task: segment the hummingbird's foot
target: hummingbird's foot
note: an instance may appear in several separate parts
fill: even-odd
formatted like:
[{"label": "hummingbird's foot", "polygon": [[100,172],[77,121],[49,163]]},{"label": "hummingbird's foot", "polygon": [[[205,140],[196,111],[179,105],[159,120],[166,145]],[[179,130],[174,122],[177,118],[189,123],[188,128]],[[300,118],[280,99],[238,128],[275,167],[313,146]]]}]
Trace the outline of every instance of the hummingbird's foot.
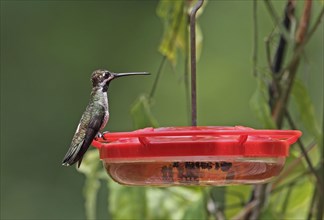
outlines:
[{"label": "hummingbird's foot", "polygon": [[102,133],[102,139],[107,140],[105,137],[105,134],[109,133],[109,131],[106,131]]},{"label": "hummingbird's foot", "polygon": [[100,138],[104,139],[103,134],[99,132],[98,132],[96,136],[95,135],[95,140],[99,139]]},{"label": "hummingbird's foot", "polygon": [[95,140],[99,139],[108,140],[105,138],[105,134],[110,132],[107,131],[102,133],[100,132],[98,132],[95,138]]}]

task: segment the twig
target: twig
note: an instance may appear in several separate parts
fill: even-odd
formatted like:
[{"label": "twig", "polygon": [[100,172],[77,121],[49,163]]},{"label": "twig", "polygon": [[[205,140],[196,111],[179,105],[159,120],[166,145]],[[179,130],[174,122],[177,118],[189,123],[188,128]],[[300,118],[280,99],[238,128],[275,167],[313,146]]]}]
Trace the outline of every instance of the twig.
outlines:
[{"label": "twig", "polygon": [[[297,168],[298,167],[297,165],[302,162],[303,157],[304,159],[304,154],[301,154],[301,155],[289,164],[286,169],[282,172],[278,178],[276,178],[275,182],[274,182],[272,187],[273,189],[277,187],[276,186],[290,174],[294,171],[293,170]],[[317,143],[318,142],[314,141],[310,143],[306,149],[307,153],[315,147]]]},{"label": "twig", "polygon": [[281,75],[282,74],[292,68],[292,67],[297,61],[302,53],[304,49],[304,48],[316,31],[320,24],[324,16],[324,6],[323,6],[321,11],[318,16],[313,26],[310,30],[303,42],[300,45],[296,46],[295,51],[292,58],[286,68],[285,68],[281,71]]},{"label": "twig", "polygon": [[291,41],[291,40],[287,31],[283,25],[282,23],[281,25],[281,21],[272,4],[270,1],[271,0],[264,0],[264,2],[272,18],[277,26],[278,26],[281,33],[285,39],[285,40],[290,41]]},{"label": "twig", "polygon": [[307,35],[306,40],[305,38],[304,43],[307,43],[311,38],[317,29],[320,24],[322,19],[324,15],[324,6],[322,6],[322,8],[319,14],[319,15],[316,20],[313,26],[310,30],[308,34]]},{"label": "twig", "polygon": [[[292,62],[290,67],[287,71],[288,75],[287,80],[283,83],[282,92],[272,108],[272,115],[278,127],[281,127],[282,125],[283,118],[288,101],[292,87],[299,64],[300,60],[300,56],[298,56],[298,57],[293,64]],[[309,18],[311,11],[312,0],[305,0],[304,8],[302,17],[297,31],[298,35],[298,40],[296,37],[296,45],[294,53],[299,46],[299,45],[303,44],[305,37],[307,33],[307,28],[309,25]],[[300,39],[304,39],[301,42]]]},{"label": "twig", "polygon": [[271,189],[271,193],[274,194],[279,192],[283,189],[287,187],[291,187],[289,186],[299,183],[297,182],[304,178],[308,175],[311,174],[311,171],[308,169],[297,176],[292,180],[279,186],[275,188],[273,188]]},{"label": "twig", "polygon": [[301,21],[298,28],[296,36],[296,42],[297,44],[301,44],[304,40],[306,35],[309,24],[310,16],[311,12],[312,0],[307,0],[305,1],[304,10],[302,16]]},{"label": "twig", "polygon": [[268,68],[271,70],[272,63],[271,54],[270,44],[270,40],[273,36],[273,34],[275,29],[275,27],[267,37],[266,37],[265,41],[266,53]]},{"label": "twig", "polygon": [[151,91],[149,95],[149,99],[150,101],[153,97],[155,93],[157,86],[162,70],[163,67],[167,57],[165,56],[163,56],[163,57],[157,71],[157,74],[154,81]]},{"label": "twig", "polygon": [[288,191],[285,196],[282,207],[281,208],[281,214],[283,214],[284,215],[286,211],[289,201],[289,199],[291,195],[293,188],[294,184],[292,184],[288,187]]},{"label": "twig", "polygon": [[[281,35],[280,33],[280,37],[277,49],[275,54],[273,63],[272,64],[271,69],[274,74],[278,74],[280,71],[282,67],[282,64],[284,60],[284,57],[286,49],[287,41],[282,33]],[[288,31],[290,30],[291,22],[291,20],[294,15],[295,5],[295,1],[289,0],[285,8],[284,18],[282,24],[285,30]]]},{"label": "twig", "polygon": [[[319,172],[321,174],[322,182],[324,181],[324,135],[322,132],[322,139],[320,143],[321,145],[320,149],[321,149],[320,167]],[[324,207],[324,200],[323,195],[322,197],[318,197],[317,212],[317,219],[323,219]],[[322,125],[322,131],[324,131],[324,112],[323,110]],[[324,109],[324,104],[323,102],[323,108],[321,109]]]},{"label": "twig", "polygon": [[314,209],[314,205],[316,200],[317,194],[317,190],[315,187],[314,190],[310,204],[309,211],[308,210],[307,220],[311,220],[313,215]]},{"label": "twig", "polygon": [[239,220],[246,219],[246,218],[249,214],[259,203],[259,201],[255,200],[245,206],[245,208],[240,211],[236,216],[231,219],[235,220]]},{"label": "twig", "polygon": [[[270,64],[270,66],[272,73],[272,81],[269,87],[270,100],[269,101],[270,108],[272,109],[277,100],[281,93],[280,80],[282,75],[280,74],[282,67],[286,50],[287,45],[287,41],[284,36],[281,32],[279,42],[274,57],[272,64]],[[282,22],[282,24],[285,30],[288,31],[290,30],[291,22],[294,16],[295,6],[295,1],[291,0],[288,0],[288,1],[285,7],[284,14],[284,18]]]}]

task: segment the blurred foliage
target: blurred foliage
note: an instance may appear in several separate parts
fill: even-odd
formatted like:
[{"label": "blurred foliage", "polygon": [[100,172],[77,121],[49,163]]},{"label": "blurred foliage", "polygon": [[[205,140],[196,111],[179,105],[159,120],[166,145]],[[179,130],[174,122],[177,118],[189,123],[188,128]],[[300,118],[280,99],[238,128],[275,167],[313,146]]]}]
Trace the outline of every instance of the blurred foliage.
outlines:
[{"label": "blurred foliage", "polygon": [[[230,187],[213,187],[197,188],[183,187],[161,188],[127,187],[121,186],[109,181],[109,209],[112,214],[112,219],[212,219],[216,218],[217,212],[224,213],[220,215],[227,218],[233,218],[247,201],[248,191],[242,186],[244,193],[236,190],[235,194],[241,199],[236,204],[236,208],[233,212],[229,208],[235,199],[231,198],[231,192],[225,189],[230,189]],[[307,166],[303,165],[302,160],[298,157],[291,156],[287,161],[287,165],[292,171],[285,174],[284,179],[279,179],[275,184],[280,190],[271,194],[268,204],[261,214],[261,219],[283,219],[290,218],[295,219],[303,216],[307,216],[310,199],[310,195],[314,189],[314,185],[307,176],[300,176],[303,172],[307,171]],[[188,21],[186,20],[188,15],[187,10],[186,1],[173,1],[161,0],[158,6],[157,14],[164,20],[164,35],[159,50],[172,64],[176,64],[176,58],[177,48],[181,49],[187,54],[189,53],[185,49]],[[276,128],[275,124],[272,118],[269,106],[269,100],[268,89],[265,76],[261,75],[257,77],[257,88],[250,101],[252,109],[265,128]],[[296,81],[293,88],[293,95],[297,104],[302,122],[314,137],[319,138],[320,132],[317,127],[312,103],[310,99],[306,88],[300,81]],[[149,127],[157,127],[158,123],[152,115],[150,103],[148,96],[140,96],[131,109],[131,113],[134,123],[134,129]],[[87,194],[86,201],[94,201],[96,189],[89,191],[87,182],[85,186],[85,191],[92,192]],[[97,157],[91,162],[96,164]],[[95,210],[95,205],[90,206]],[[215,205],[211,209],[210,205]],[[93,209],[91,213],[96,212]],[[294,163],[294,167],[290,166]],[[98,186],[94,183],[94,187]]]},{"label": "blurred foliage", "polygon": [[[159,2],[157,10],[157,14],[164,22],[164,34],[162,38],[162,41],[159,48],[160,53],[165,56],[174,64],[176,63],[176,56],[178,48],[184,51],[188,43],[187,39],[187,15],[185,5],[186,7],[186,0],[177,1],[173,1],[163,0]],[[187,53],[188,51],[184,52]]]},{"label": "blurred foliage", "polygon": [[[179,50],[184,54],[182,55],[188,56],[189,40],[189,36],[188,32],[189,28],[189,15],[193,7],[197,1],[190,1],[182,0],[176,1],[164,0],[160,0],[157,9],[157,15],[162,19],[164,26],[164,33],[159,47],[159,51],[162,55],[166,56],[169,61],[175,66],[177,60],[178,50]],[[199,59],[201,52],[203,39],[201,30],[198,23],[196,25],[196,40],[197,60]],[[207,0],[205,0],[203,7],[198,11],[196,17],[198,18],[203,11],[207,4]]]},{"label": "blurred foliage", "polygon": [[264,128],[267,128],[272,129],[276,128],[275,122],[273,120],[271,115],[271,111],[269,107],[269,100],[268,89],[267,85],[264,81],[263,79],[257,79],[257,88],[250,101],[251,109],[255,112],[256,116],[261,122],[262,123]]},{"label": "blurred foliage", "polygon": [[305,86],[301,80],[295,80],[292,91],[292,95],[297,105],[301,120],[306,129],[315,137],[319,140],[321,135],[321,132],[319,128],[318,122],[316,119],[314,111],[314,107],[306,87]]},{"label": "blurred foliage", "polygon": [[[183,87],[171,72],[182,72],[183,58],[188,55],[187,14],[195,1],[162,1],[29,1],[1,1],[1,184],[1,219],[112,219],[214,219],[215,210],[223,213],[228,220],[239,213],[250,198],[252,187],[247,185],[219,187],[126,187],[113,182],[105,172],[99,159],[97,149],[88,151],[79,170],[82,175],[72,169],[62,168],[60,162],[67,148],[76,125],[87,102],[91,85],[89,81],[90,73],[96,68],[107,68],[113,71],[148,71],[152,73],[151,79],[125,79],[111,84],[109,98],[111,116],[107,130],[128,130],[150,126],[187,125],[186,110]],[[267,83],[264,78],[253,79],[251,72],[252,22],[252,1],[208,1],[207,7],[199,11],[199,25],[197,29],[197,53],[201,53],[198,68],[198,91],[199,125],[244,125],[254,127],[274,127],[268,107]],[[293,88],[293,112],[298,127],[305,133],[303,137],[315,167],[320,166],[320,154],[323,141],[310,145],[321,134],[323,139],[323,130],[318,129],[321,119],[323,100],[320,92],[323,88],[323,32],[317,31],[305,49],[305,55],[298,73],[300,78]],[[309,173],[309,168],[297,147],[293,146],[282,174],[274,180],[266,207],[262,212],[261,219],[281,219],[294,218],[305,219],[308,213],[315,180]],[[166,65],[159,83],[159,88],[154,97],[156,101],[152,106],[152,97],[142,95],[154,79],[156,67],[161,57],[157,50],[171,63],[171,67]],[[267,36],[275,27],[264,7],[259,7],[259,37]],[[258,72],[268,72],[265,51],[260,42]],[[281,15],[285,1],[273,1],[277,14]],[[319,13],[323,1],[314,1],[314,18]],[[278,33],[276,29],[270,48],[275,47]],[[303,1],[297,1],[298,14],[302,11]],[[249,110],[248,102],[251,97],[250,105],[253,111]]]},{"label": "blurred foliage", "polygon": [[83,193],[85,200],[85,208],[87,219],[92,219],[90,220],[96,219],[97,196],[100,186],[101,186],[100,179],[107,179],[106,174],[99,159],[99,155],[97,150],[92,150],[88,152],[87,152],[86,156],[83,161],[82,166],[77,170],[82,173],[86,176],[86,178]]},{"label": "blurred foliage", "polygon": [[135,102],[131,108],[131,114],[133,121],[135,129],[136,128],[154,127],[158,127],[158,123],[157,121],[152,114],[149,99],[146,95],[141,95]]}]

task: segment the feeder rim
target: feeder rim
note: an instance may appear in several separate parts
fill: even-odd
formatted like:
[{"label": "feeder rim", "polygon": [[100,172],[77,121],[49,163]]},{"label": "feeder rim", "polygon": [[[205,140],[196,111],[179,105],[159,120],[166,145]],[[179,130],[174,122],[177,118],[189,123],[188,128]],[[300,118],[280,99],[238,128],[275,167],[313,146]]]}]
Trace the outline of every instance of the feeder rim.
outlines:
[{"label": "feeder rim", "polygon": [[[212,126],[190,126],[186,127],[166,127],[154,128],[150,127],[129,132],[113,132],[105,133],[104,136],[105,139],[133,138],[148,137],[175,136],[209,135],[212,136],[226,135],[241,136],[253,136],[266,135],[272,138],[277,139],[283,139],[290,144],[294,144],[302,134],[302,132],[298,130],[286,130],[266,129],[262,129],[256,130],[251,128],[239,126],[232,127]],[[169,129],[183,129],[181,130],[167,130]],[[216,130],[211,130],[213,128]]]}]

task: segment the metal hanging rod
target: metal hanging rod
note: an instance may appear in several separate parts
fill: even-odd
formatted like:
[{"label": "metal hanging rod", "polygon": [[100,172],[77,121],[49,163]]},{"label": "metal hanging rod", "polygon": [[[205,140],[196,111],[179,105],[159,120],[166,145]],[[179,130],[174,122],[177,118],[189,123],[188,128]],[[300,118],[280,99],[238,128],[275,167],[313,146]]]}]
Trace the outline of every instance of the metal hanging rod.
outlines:
[{"label": "metal hanging rod", "polygon": [[190,43],[191,63],[191,108],[192,118],[191,116],[192,122],[192,126],[197,126],[197,101],[196,80],[196,14],[203,4],[204,0],[199,0],[193,8],[190,14]]}]

